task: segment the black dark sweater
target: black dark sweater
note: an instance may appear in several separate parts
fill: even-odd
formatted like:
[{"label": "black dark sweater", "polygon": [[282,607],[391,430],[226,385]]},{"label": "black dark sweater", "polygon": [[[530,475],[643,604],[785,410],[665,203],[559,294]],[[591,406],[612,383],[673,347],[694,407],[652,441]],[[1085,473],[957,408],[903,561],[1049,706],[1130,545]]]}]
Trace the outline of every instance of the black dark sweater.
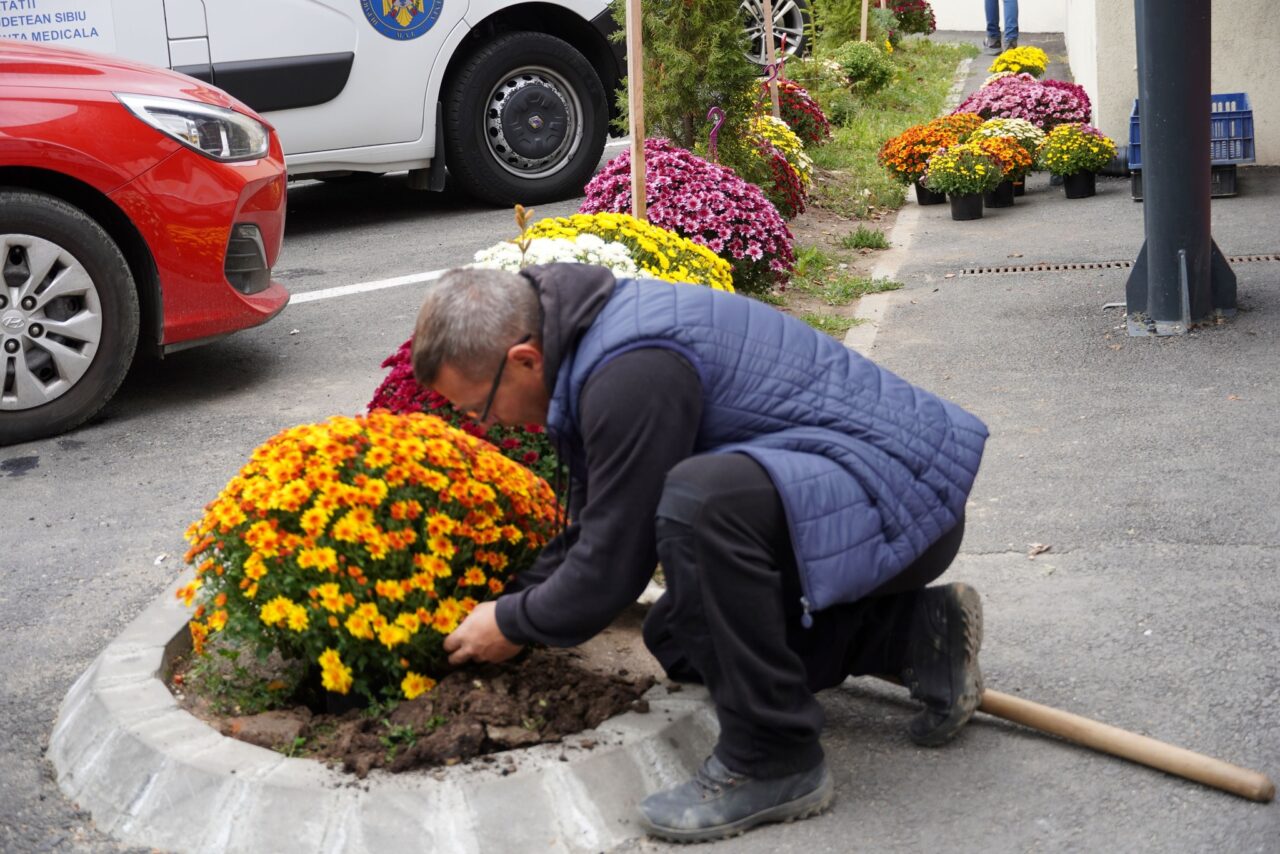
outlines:
[{"label": "black dark sweater", "polygon": [[579,409],[582,448],[569,448],[574,478],[573,523],[548,545],[533,566],[519,576],[508,593],[497,600],[497,619],[500,630],[511,642],[569,646],[584,642],[608,626],[643,591],[657,564],[654,517],[667,471],[692,453],[702,410],[702,388],[695,370],[682,356],[665,349],[638,349],[613,359],[590,376],[580,396]]}]

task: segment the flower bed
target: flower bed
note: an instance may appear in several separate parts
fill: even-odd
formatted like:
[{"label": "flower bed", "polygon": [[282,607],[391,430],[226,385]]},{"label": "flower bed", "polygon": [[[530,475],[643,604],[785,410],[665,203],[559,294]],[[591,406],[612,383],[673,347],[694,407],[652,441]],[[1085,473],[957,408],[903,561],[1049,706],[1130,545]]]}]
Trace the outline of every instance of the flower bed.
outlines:
[{"label": "flower bed", "polygon": [[703,285],[719,290],[733,290],[731,265],[709,249],[675,232],[635,218],[626,213],[599,213],[595,214],[576,214],[568,217],[546,218],[532,225],[525,235],[534,238],[571,238],[580,235],[592,235],[625,246],[642,275],[666,281]]},{"label": "flower bed", "polygon": [[191,546],[184,559],[195,567],[197,578],[177,593],[188,605],[199,602],[189,627],[198,653],[211,632],[222,632],[264,656],[272,651],[318,665],[324,689],[343,695],[353,691],[367,699],[415,697],[431,689],[444,668],[443,640],[479,602],[499,595],[510,576],[529,565],[552,533],[558,507],[547,483],[482,441],[433,417],[376,411],[366,416],[342,417],[286,430],[264,443],[186,533]]},{"label": "flower bed", "polygon": [[[758,293],[776,285],[785,285],[795,264],[792,237],[777,209],[770,203],[759,188],[742,180],[732,170],[709,162],[662,139],[645,140],[647,213],[651,223],[674,231],[709,249],[732,263],[735,289]],[[627,213],[631,207],[630,151],[625,151],[609,162],[586,187],[586,198],[581,207],[580,213]]]}]

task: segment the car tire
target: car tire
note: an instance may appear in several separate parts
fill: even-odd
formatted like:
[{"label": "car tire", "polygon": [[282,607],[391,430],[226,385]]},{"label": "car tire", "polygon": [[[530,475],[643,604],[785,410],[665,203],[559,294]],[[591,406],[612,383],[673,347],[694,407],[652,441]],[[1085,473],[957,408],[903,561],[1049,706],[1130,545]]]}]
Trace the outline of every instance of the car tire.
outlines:
[{"label": "car tire", "polygon": [[56,435],[80,425],[99,411],[118,389],[129,367],[137,345],[140,320],[139,300],[134,280],[124,256],[107,232],[83,211],[55,197],[36,191],[0,189],[0,359],[0,446]]},{"label": "car tire", "polygon": [[[772,5],[775,28],[775,50],[783,32],[787,33],[786,57],[803,56],[807,48],[808,35],[811,28],[811,14],[807,0],[775,0]],[[746,57],[756,65],[764,66],[768,63],[763,34],[763,3],[759,0],[742,0],[740,7],[744,22],[744,28],[750,43]]]},{"label": "car tire", "polygon": [[608,116],[604,88],[592,65],[566,41],[543,33],[521,32],[500,35],[469,56],[449,82],[444,107],[444,129],[447,169],[466,193],[497,204],[528,204],[566,199],[581,194],[600,160],[608,130]]}]

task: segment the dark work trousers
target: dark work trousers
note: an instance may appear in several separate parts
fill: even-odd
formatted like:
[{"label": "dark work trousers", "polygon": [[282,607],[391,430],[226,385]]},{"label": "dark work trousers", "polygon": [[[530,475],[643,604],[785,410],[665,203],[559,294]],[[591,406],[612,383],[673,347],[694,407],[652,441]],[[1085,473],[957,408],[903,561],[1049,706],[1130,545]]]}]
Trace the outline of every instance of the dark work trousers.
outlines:
[{"label": "dark work trousers", "polygon": [[781,499],[769,476],[753,459],[740,453],[689,457],[668,474],[656,518],[657,548],[668,590],[651,609],[644,624],[644,643],[674,680],[705,682],[716,707],[721,733],[714,753],[731,770],[758,778],[777,777],[808,770],[823,760],[819,738],[824,715],[813,693],[840,684],[848,675],[897,674],[905,668],[908,633],[917,592],[944,572],[957,553],[963,533],[963,519],[910,566],[864,598],[814,613],[812,628],[803,628],[798,572]]}]

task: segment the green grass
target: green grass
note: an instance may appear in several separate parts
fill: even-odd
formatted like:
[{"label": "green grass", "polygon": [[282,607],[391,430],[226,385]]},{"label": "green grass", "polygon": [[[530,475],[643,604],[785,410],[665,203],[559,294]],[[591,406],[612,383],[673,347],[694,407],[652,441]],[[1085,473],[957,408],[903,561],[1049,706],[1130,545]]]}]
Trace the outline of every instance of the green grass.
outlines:
[{"label": "green grass", "polygon": [[840,255],[828,253],[815,246],[803,246],[798,249],[795,270],[788,289],[803,295],[817,298],[832,306],[846,306],[865,294],[895,290],[903,287],[902,283],[886,279],[873,279],[844,272],[840,264],[847,264]]},{"label": "green grass", "polygon": [[919,39],[909,39],[891,56],[897,70],[893,83],[872,95],[856,95],[840,90],[819,89],[815,94],[837,126],[828,144],[808,149],[817,167],[832,173],[814,184],[812,202],[846,216],[865,219],[873,208],[899,208],[905,199],[905,187],[888,176],[875,157],[884,141],[912,125],[932,119],[941,113],[959,60],[977,55],[977,48],[969,44],[941,44]]},{"label": "green grass", "polygon": [[823,313],[805,313],[800,318],[817,330],[834,337],[841,338],[847,333],[849,329],[863,321],[857,318],[847,316]]},{"label": "green grass", "polygon": [[838,243],[842,248],[854,250],[859,249],[889,249],[889,243],[884,233],[878,229],[868,228],[860,224],[854,233],[844,235],[839,238]]}]

